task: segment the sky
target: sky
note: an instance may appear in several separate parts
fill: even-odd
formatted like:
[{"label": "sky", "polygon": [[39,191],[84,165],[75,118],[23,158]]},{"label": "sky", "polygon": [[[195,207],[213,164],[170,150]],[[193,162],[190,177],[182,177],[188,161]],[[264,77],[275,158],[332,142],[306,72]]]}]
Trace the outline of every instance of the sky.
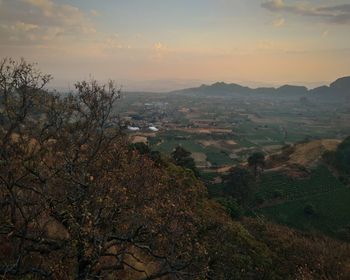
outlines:
[{"label": "sky", "polygon": [[302,84],[312,88],[322,84],[327,84],[340,77],[350,76],[350,0],[174,0],[0,0],[0,58],[9,57],[18,59],[22,57],[31,62],[36,62],[42,71],[53,75],[52,87],[71,88],[77,80],[93,78],[102,81],[112,79],[125,90],[163,91],[182,88],[220,81],[239,83],[255,87],[260,86],[290,84]]}]

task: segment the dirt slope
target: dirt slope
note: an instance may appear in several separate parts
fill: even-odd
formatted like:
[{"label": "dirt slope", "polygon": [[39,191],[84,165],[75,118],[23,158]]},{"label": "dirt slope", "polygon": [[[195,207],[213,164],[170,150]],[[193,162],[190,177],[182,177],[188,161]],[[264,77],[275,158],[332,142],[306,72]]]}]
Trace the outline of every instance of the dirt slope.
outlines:
[{"label": "dirt slope", "polygon": [[321,140],[317,140],[306,143],[298,144],[294,146],[294,150],[292,154],[291,153],[287,162],[289,164],[296,164],[301,165],[307,168],[311,167],[318,163],[322,156],[324,152],[329,151],[334,151],[337,147],[341,141],[336,139],[325,139]]}]

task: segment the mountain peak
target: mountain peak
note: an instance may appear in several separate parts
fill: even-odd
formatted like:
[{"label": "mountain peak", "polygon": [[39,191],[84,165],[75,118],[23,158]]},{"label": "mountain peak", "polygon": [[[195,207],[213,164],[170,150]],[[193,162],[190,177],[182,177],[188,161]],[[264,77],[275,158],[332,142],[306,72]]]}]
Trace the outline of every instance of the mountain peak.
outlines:
[{"label": "mountain peak", "polygon": [[350,91],[350,76],[346,76],[348,77],[343,77],[338,79],[332,83],[331,82],[330,87],[335,89],[342,90],[346,90]]}]

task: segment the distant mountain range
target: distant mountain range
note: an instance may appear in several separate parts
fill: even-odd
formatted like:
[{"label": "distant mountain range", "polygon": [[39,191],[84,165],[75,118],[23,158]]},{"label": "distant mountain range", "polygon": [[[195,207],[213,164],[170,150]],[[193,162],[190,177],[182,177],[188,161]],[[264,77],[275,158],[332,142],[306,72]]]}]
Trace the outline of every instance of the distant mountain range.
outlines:
[{"label": "distant mountain range", "polygon": [[348,77],[339,78],[328,86],[323,86],[319,87],[309,90],[305,86],[285,85],[277,88],[273,87],[266,87],[252,88],[233,83],[228,84],[223,82],[218,82],[211,85],[202,85],[198,87],[179,90],[170,93],[183,94],[189,93],[196,94],[214,95],[241,94],[274,94],[301,96],[315,96],[332,97],[333,95],[350,97],[350,76]]}]

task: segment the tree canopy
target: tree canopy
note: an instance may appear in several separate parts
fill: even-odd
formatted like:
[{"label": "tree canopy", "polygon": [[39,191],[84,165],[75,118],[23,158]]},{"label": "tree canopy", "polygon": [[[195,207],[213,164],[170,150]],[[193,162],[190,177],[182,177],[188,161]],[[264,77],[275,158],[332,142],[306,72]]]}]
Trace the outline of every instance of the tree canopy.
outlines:
[{"label": "tree canopy", "polygon": [[16,276],[35,275],[39,277],[52,277],[66,279],[73,275],[77,279],[88,279],[110,275],[119,279],[135,275],[136,279],[154,279],[163,276],[201,273],[192,268],[195,257],[200,255],[201,247],[193,241],[197,230],[196,206],[203,189],[198,182],[189,182],[175,172],[168,173],[166,169],[158,168],[149,157],[129,150],[127,139],[120,129],[118,120],[113,114],[113,107],[120,96],[112,81],[106,85],[100,85],[95,81],[75,83],[76,91],[63,98],[43,90],[50,79],[49,75],[44,75],[32,64],[5,59],[0,66],[1,122],[0,137],[0,195],[2,243],[6,258],[1,257],[0,274]]},{"label": "tree canopy", "polygon": [[241,167],[236,167],[231,169],[229,173],[226,177],[224,190],[225,194],[230,196],[236,199],[240,204],[245,205],[250,201],[254,193],[255,189],[255,184],[254,177],[248,169]]},{"label": "tree canopy", "polygon": [[176,147],[172,153],[171,154],[173,161],[174,159],[175,164],[188,169],[192,170],[197,177],[199,175],[199,173],[194,160],[191,156],[191,153],[182,147],[180,146],[176,146]]},{"label": "tree canopy", "polygon": [[261,152],[254,152],[250,157],[249,155],[248,161],[248,165],[253,168],[255,177],[258,175],[259,169],[263,169],[265,165],[265,155]]},{"label": "tree canopy", "polygon": [[339,145],[335,151],[326,152],[323,156],[323,157],[327,163],[331,165],[338,173],[345,183],[350,183],[350,137],[346,137]]}]

